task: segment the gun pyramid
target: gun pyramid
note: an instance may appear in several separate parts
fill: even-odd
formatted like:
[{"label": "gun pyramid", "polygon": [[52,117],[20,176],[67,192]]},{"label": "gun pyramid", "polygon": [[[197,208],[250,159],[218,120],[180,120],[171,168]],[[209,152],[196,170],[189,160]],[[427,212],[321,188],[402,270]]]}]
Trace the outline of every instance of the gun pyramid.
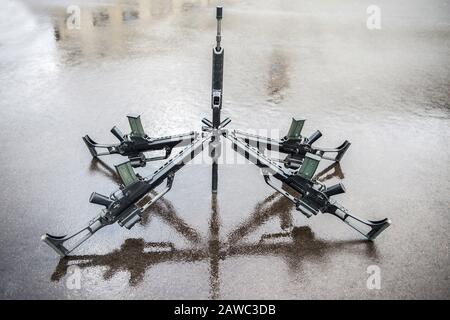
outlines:
[{"label": "gun pyramid", "polygon": [[[211,192],[217,194],[218,178],[218,160],[221,154],[222,142],[226,140],[231,142],[232,149],[260,168],[266,183],[276,191],[293,203],[298,211],[309,218],[320,213],[327,213],[335,216],[370,240],[374,239],[391,224],[390,219],[374,220],[366,220],[351,214],[331,197],[345,192],[344,186],[340,183],[328,187],[314,176],[321,159],[339,162],[351,144],[346,140],[338,148],[320,148],[312,145],[323,135],[318,130],[308,137],[301,135],[305,119],[293,119],[288,133],[282,139],[274,139],[248,133],[238,130],[230,130],[225,128],[231,121],[228,117],[221,121],[223,87],[224,49],[221,45],[221,35],[222,7],[216,7],[217,28],[216,41],[212,54],[212,90],[211,97],[212,119],[202,118],[202,131],[164,137],[150,137],[145,133],[139,115],[127,115],[131,130],[130,134],[123,134],[115,125],[110,131],[120,142],[116,144],[99,144],[87,135],[82,138],[94,158],[111,154],[118,154],[129,159],[125,162],[115,166],[117,172],[121,180],[121,187],[107,196],[93,192],[90,197],[90,202],[104,207],[98,216],[89,222],[87,226],[70,235],[63,236],[43,235],[41,239],[63,257],[70,253],[103,227],[116,223],[123,227],[130,229],[142,219],[143,212],[171,190],[176,172],[202,152],[207,149],[212,160],[212,175]],[[168,159],[162,166],[147,177],[143,177],[135,172],[133,168],[144,167],[147,162]],[[270,158],[265,150],[274,150],[287,156],[281,161]],[[147,158],[144,152],[163,151],[163,156]],[[274,181],[274,179],[290,187],[295,193],[287,191]],[[171,157],[172,150],[177,147],[184,147],[180,152]],[[157,193],[155,189],[165,182],[165,188]]]}]

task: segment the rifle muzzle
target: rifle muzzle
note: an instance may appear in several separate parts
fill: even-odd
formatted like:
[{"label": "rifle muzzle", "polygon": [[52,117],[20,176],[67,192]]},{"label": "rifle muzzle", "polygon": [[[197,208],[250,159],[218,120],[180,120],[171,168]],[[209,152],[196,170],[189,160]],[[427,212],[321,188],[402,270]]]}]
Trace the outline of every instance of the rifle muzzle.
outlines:
[{"label": "rifle muzzle", "polygon": [[115,125],[111,130],[111,132],[121,143],[125,141],[125,139],[123,134]]},{"label": "rifle muzzle", "polygon": [[322,133],[318,130],[316,131],[308,138],[307,142],[310,146],[311,145],[319,139],[322,135]]}]

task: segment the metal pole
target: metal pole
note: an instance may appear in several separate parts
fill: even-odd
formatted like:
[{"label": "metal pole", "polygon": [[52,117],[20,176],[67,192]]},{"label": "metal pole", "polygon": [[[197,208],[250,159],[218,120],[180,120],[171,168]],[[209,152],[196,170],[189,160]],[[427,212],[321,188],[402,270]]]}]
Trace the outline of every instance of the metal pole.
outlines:
[{"label": "metal pole", "polygon": [[223,82],[223,72],[224,50],[221,46],[221,24],[223,7],[218,6],[216,10],[217,28],[216,45],[213,49],[212,70],[212,94],[211,99],[212,115],[213,131],[214,133],[211,139],[211,157],[213,158],[212,171],[212,192],[217,193],[218,177],[218,167],[217,160],[220,153],[220,134],[218,130],[220,123],[220,113],[222,106]]},{"label": "metal pole", "polygon": [[212,99],[211,103],[213,111],[213,128],[217,129],[220,123],[220,111],[222,107],[223,81],[223,72],[224,50],[221,46],[221,27],[222,11],[222,7],[217,7],[216,12],[217,26],[216,45],[213,49],[212,70]]},{"label": "metal pole", "polygon": [[210,262],[210,287],[211,299],[215,300],[219,298],[220,290],[219,270],[220,254],[220,243],[219,239],[220,227],[219,212],[217,204],[217,195],[213,193],[211,201],[211,215],[209,223],[209,230],[208,251]]}]

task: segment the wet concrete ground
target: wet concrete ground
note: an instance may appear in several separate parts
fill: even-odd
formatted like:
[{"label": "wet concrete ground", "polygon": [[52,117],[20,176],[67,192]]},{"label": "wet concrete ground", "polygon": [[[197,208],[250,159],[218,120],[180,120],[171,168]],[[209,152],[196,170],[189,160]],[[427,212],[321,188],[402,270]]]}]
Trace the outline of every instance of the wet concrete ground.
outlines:
[{"label": "wet concrete ground", "polygon": [[[393,223],[374,243],[364,241],[357,233],[332,216],[322,215],[307,220],[267,186],[255,166],[231,164],[220,166],[219,192],[216,199],[210,195],[210,167],[206,164],[189,165],[176,175],[173,189],[147,213],[143,222],[129,231],[115,225],[102,230],[64,261],[39,240],[42,233],[65,234],[85,225],[100,209],[87,201],[92,191],[108,194],[117,188],[117,178],[111,168],[123,159],[111,156],[94,162],[80,138],[87,133],[102,143],[115,141],[109,130],[115,124],[126,130],[127,113],[141,113],[146,132],[154,137],[200,129],[200,118],[210,115],[210,55],[215,33],[214,1],[43,1],[3,1],[0,16],[0,121],[2,135],[0,205],[0,298],[211,299],[300,299],[449,298],[449,219],[450,63],[450,5],[448,1],[267,1],[224,1],[223,44],[225,48],[224,105],[223,114],[234,120],[228,127],[246,130],[288,130],[291,116],[306,117],[305,133],[320,129],[324,135],[317,145],[334,147],[347,138],[353,144],[338,167],[322,160],[322,179],[327,183],[344,182],[348,193],[336,197],[348,210],[365,218],[390,218]],[[381,7],[381,30],[366,29],[367,7],[373,3]],[[81,10],[80,30],[66,28],[66,7],[77,4]],[[369,265],[381,268],[381,290],[369,290],[366,285]],[[291,237],[283,238],[260,236],[280,232],[282,226],[295,224]],[[160,164],[155,163],[137,171],[146,176]]]}]

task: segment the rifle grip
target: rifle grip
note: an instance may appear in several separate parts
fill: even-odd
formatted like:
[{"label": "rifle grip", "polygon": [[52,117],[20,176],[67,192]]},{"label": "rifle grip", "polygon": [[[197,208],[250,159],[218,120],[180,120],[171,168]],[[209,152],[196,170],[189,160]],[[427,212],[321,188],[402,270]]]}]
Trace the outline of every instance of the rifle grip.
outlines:
[{"label": "rifle grip", "polygon": [[90,197],[89,200],[90,203],[92,203],[105,206],[107,209],[114,201],[112,200],[108,197],[95,192],[93,192]]},{"label": "rifle grip", "polygon": [[327,188],[322,192],[328,197],[329,197],[346,192],[345,188],[342,183],[339,183]]}]

